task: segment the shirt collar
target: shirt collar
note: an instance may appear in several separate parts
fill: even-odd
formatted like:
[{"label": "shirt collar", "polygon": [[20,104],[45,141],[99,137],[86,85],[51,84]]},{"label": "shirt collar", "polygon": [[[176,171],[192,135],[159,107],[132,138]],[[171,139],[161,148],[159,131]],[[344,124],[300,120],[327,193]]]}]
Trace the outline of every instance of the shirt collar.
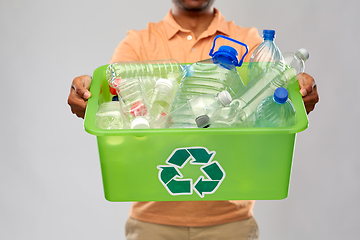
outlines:
[{"label": "shirt collar", "polygon": [[[229,30],[228,25],[224,17],[220,12],[220,11],[215,8],[214,7],[215,14],[214,18],[210,24],[207,30],[207,32],[208,36],[213,35],[218,31],[226,35],[229,35]],[[190,32],[189,30],[185,29],[182,28],[175,20],[170,10],[164,18],[163,20],[165,28],[166,36],[167,34],[168,39],[171,39],[176,33],[180,31],[185,32]]]}]

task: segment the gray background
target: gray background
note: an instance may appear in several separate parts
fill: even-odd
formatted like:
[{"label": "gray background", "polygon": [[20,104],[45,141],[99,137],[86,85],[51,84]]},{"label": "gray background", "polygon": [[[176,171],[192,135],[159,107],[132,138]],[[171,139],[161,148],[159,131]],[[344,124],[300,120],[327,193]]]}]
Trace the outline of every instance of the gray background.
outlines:
[{"label": "gray background", "polygon": [[[38,0],[0,0],[0,102],[1,106],[0,179],[0,238],[17,240],[28,239],[124,239],[124,226],[131,203],[111,203],[104,200],[96,141],[96,137],[85,132],[82,120],[71,114],[67,101],[71,81],[76,75],[91,74],[96,67],[108,63],[115,47],[126,35],[127,30],[145,28],[148,21],[160,21],[171,7],[170,0],[138,1],[100,0],[66,0],[60,1]],[[294,240],[301,239],[356,239],[358,235],[360,210],[358,200],[360,196],[359,173],[359,128],[360,114],[357,94],[360,87],[358,72],[360,35],[358,30],[360,2],[356,0],[341,1],[315,0],[282,0],[224,1],[216,0],[215,5],[227,18],[244,27],[255,26],[260,32],[265,28],[275,29],[277,33],[276,43],[283,52],[294,51],[302,47],[308,48],[310,56],[305,70],[317,80],[320,99],[315,111],[309,115],[309,128],[297,135],[289,197],[280,201],[256,201],[255,215],[260,227],[261,239]]]}]

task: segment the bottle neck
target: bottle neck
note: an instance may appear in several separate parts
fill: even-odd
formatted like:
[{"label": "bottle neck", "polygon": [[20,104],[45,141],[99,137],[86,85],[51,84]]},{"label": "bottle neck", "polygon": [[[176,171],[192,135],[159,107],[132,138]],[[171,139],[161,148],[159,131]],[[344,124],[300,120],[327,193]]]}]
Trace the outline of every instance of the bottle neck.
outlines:
[{"label": "bottle neck", "polygon": [[307,59],[306,58],[303,54],[299,52],[295,52],[294,57],[300,59],[298,60],[303,60],[301,61],[306,62]]},{"label": "bottle neck", "polygon": [[267,37],[263,39],[264,43],[265,41],[270,42],[274,42],[274,38]]}]

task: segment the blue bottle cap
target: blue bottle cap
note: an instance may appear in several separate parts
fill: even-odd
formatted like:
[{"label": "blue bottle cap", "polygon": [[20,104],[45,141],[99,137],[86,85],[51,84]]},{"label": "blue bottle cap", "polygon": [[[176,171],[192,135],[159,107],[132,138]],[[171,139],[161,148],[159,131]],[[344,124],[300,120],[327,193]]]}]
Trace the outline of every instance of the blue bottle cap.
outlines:
[{"label": "blue bottle cap", "polygon": [[275,30],[270,30],[267,29],[263,30],[263,36],[264,40],[273,40],[275,37]]},{"label": "blue bottle cap", "polygon": [[116,95],[112,97],[112,101],[119,101],[118,95]]},{"label": "blue bottle cap", "polygon": [[274,101],[280,104],[282,104],[286,102],[288,98],[288,93],[287,89],[280,87],[276,89],[274,93]]},{"label": "blue bottle cap", "polygon": [[222,66],[228,69],[231,69],[238,65],[238,60],[237,55],[238,57],[238,52],[232,47],[224,45],[224,46],[219,47],[218,51],[215,52],[213,56],[213,59],[214,63],[220,64]]}]

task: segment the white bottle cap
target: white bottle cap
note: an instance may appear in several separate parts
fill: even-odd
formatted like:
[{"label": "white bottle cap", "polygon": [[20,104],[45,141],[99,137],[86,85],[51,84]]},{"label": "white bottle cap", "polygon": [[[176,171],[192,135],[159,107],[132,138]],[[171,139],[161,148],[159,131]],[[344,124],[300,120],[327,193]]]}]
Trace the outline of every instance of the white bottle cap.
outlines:
[{"label": "white bottle cap", "polygon": [[131,123],[131,129],[149,129],[150,127],[149,123],[148,122],[145,118],[141,117],[136,117]]},{"label": "white bottle cap", "polygon": [[309,57],[309,53],[306,49],[302,48],[298,50],[297,53],[299,53],[300,56],[303,61],[306,61]]},{"label": "white bottle cap", "polygon": [[165,85],[166,86],[170,89],[172,89],[173,85],[171,81],[167,79],[161,78],[160,78],[156,81],[156,85],[154,86],[161,84]]},{"label": "white bottle cap", "polygon": [[223,91],[218,94],[218,98],[221,104],[224,106],[228,105],[232,100],[232,98],[229,92],[225,90]]}]

